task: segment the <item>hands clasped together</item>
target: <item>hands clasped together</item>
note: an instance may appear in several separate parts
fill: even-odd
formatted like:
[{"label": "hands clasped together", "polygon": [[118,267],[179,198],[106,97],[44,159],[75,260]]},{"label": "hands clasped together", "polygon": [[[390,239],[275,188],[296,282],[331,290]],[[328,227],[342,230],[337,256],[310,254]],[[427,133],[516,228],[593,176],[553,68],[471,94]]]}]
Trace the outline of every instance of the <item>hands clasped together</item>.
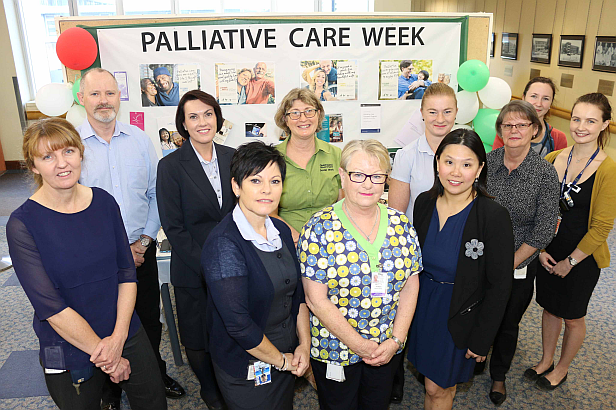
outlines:
[{"label": "hands clasped together", "polygon": [[399,349],[399,345],[392,339],[387,339],[380,344],[366,338],[365,341],[355,353],[361,357],[366,364],[376,367],[387,364]]},{"label": "hands clasped together", "polygon": [[546,252],[541,252],[539,255],[539,259],[541,266],[545,268],[549,273],[563,278],[568,275],[572,268],[571,265],[567,259],[562,260],[558,262],[549,254]]},{"label": "hands clasped together", "polygon": [[112,382],[117,383],[128,379],[130,375],[131,370],[129,361],[121,356],[124,344],[124,341],[112,335],[101,340],[90,357],[90,361],[93,363],[104,372],[110,376]]}]

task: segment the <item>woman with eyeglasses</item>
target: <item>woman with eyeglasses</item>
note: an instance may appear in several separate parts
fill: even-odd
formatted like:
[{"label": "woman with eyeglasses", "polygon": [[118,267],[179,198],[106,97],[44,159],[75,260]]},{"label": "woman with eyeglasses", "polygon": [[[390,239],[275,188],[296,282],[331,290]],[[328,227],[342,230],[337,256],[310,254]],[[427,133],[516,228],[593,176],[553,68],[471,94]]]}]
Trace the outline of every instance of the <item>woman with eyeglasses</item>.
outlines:
[{"label": "woman with eyeglasses", "polygon": [[418,274],[422,269],[421,253],[414,229],[404,214],[379,203],[391,167],[387,149],[377,140],[356,140],[347,144],[342,152],[339,171],[345,198],[319,211],[304,225],[298,245],[298,252],[306,302],[311,312],[311,361],[318,389],[320,409],[388,409],[394,375],[402,358],[401,354],[415,309],[419,287]]},{"label": "woman with eyeglasses", "polygon": [[559,185],[556,169],[531,148],[531,141],[542,126],[534,106],[525,101],[515,100],[503,107],[496,121],[496,130],[503,138],[504,146],[487,154],[488,176],[488,193],[510,212],[514,235],[514,262],[513,283],[511,293],[502,322],[495,337],[490,364],[490,372],[493,383],[489,395],[492,402],[498,406],[506,400],[505,380],[516,350],[520,322],[533,297],[534,282],[537,271],[539,251],[547,246],[554,236],[558,212]]},{"label": "woman with eyeglasses", "polygon": [[325,113],[321,103],[314,93],[307,89],[297,88],[290,91],[282,101],[275,116],[276,125],[284,131],[287,136],[286,140],[276,147],[284,155],[287,166],[287,175],[277,213],[271,215],[284,221],[291,229],[294,240],[297,244],[299,233],[304,225],[315,212],[333,203],[342,198],[339,170],[341,149],[317,138],[316,133],[321,130]]},{"label": "woman with eyeglasses", "polygon": [[[544,157],[549,153],[556,150],[560,150],[567,147],[567,139],[565,133],[551,126],[546,120],[549,116],[549,112],[555,96],[556,88],[555,84],[550,78],[544,77],[535,77],[526,84],[523,94],[523,100],[532,104],[536,111],[540,122],[539,130],[536,135],[531,141],[531,148]],[[497,135],[494,141],[493,150],[503,146],[503,139]]]},{"label": "woman with eyeglasses", "polygon": [[[542,327],[543,357],[538,364],[524,373],[525,378],[536,382],[539,387],[545,390],[552,390],[562,384],[567,378],[569,367],[582,344],[585,336],[585,318],[590,297],[598,281],[601,269],[610,266],[610,255],[607,240],[616,216],[616,163],[603,151],[609,139],[609,124],[612,117],[612,108],[607,98],[598,92],[580,96],[573,106],[570,124],[571,136],[575,143],[572,147],[547,155],[546,160],[554,164],[560,181],[561,209],[562,218],[556,237],[539,257],[542,267],[537,276],[537,303],[543,308]],[[558,363],[554,367],[554,356],[564,319],[565,326],[562,349]]]}]

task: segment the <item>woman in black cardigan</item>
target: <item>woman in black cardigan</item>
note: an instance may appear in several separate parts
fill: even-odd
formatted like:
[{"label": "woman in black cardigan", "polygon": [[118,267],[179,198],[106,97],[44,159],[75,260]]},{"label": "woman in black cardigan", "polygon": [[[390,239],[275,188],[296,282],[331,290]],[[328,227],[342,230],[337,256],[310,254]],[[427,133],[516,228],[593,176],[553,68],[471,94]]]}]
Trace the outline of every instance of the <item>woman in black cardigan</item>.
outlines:
[{"label": "woman in black cardigan", "polygon": [[511,223],[507,210],[490,199],[486,190],[486,155],[481,141],[476,132],[460,129],[448,134],[440,144],[435,154],[435,182],[433,188],[417,197],[414,209],[415,226],[422,249],[424,270],[420,275],[420,288],[417,309],[409,337],[409,359],[426,378],[425,408],[451,408],[457,383],[468,381],[472,375],[475,362],[484,361],[501,321],[510,292],[513,268],[513,235]]},{"label": "woman in black cardigan", "polygon": [[232,213],[227,215],[211,233],[203,247],[201,262],[204,277],[208,287],[207,326],[210,337],[210,347],[217,380],[227,405],[232,410],[266,409],[291,410],[293,404],[294,376],[302,376],[308,367],[310,343],[309,316],[304,297],[299,265],[290,229],[282,222],[268,216],[277,208],[281,196],[286,165],[283,155],[274,147],[260,142],[252,142],[239,146],[230,164],[233,190],[239,201]]}]

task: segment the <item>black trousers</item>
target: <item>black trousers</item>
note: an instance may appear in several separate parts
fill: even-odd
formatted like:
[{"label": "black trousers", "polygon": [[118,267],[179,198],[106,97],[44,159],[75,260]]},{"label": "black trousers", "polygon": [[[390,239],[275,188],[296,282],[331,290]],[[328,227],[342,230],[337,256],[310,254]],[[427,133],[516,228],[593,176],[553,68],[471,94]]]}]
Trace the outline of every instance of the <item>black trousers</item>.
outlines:
[{"label": "black trousers", "polygon": [[[131,338],[126,341],[122,354],[130,363],[131,371],[129,379],[114,385],[126,392],[132,409],[139,410],[163,410],[167,408],[164,385],[156,364],[155,357],[142,327]],[[69,371],[58,374],[45,374],[45,379],[48,390],[56,405],[62,410],[100,410],[101,404],[102,389],[106,381],[110,381],[109,377],[99,368],[94,368],[94,375],[87,381],[80,384],[79,395],[73,385]]]},{"label": "black trousers", "polygon": [[339,382],[327,379],[326,374],[327,364],[317,360],[311,359],[311,363],[317,386],[318,397],[321,410],[387,410],[389,406],[393,379],[403,357],[402,353],[393,356],[388,364],[377,367],[367,365],[363,361],[349,366],[344,366],[345,382]]},{"label": "black trousers", "polygon": [[510,298],[502,321],[494,341],[490,362],[490,372],[492,380],[497,381],[505,381],[507,373],[511,365],[516,350],[519,330],[519,324],[532,299],[534,290],[534,283],[539,263],[537,257],[527,266],[527,275],[525,279],[514,279]]},{"label": "black trousers", "polygon": [[[160,321],[160,288],[158,280],[158,269],[156,259],[156,247],[154,242],[147,250],[144,256],[145,262],[136,269],[138,282],[137,287],[137,294],[135,308],[136,312],[139,317],[155,356],[162,377],[166,374],[166,364],[163,360],[160,354],[160,346],[162,330],[162,324]],[[122,391],[118,385],[108,380],[103,390],[103,401],[105,404],[110,403],[119,403],[121,399],[121,395]]]}]

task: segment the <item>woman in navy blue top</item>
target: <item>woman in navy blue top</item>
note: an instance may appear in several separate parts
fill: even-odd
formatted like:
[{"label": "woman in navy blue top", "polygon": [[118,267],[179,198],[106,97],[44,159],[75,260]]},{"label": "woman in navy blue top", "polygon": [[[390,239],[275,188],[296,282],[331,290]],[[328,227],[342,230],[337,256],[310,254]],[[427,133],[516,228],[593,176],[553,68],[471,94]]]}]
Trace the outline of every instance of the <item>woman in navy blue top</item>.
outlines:
[{"label": "woman in navy blue top", "polygon": [[414,209],[414,220],[422,250],[424,271],[420,274],[420,287],[416,311],[410,332],[408,358],[426,379],[425,408],[451,408],[457,384],[471,379],[475,363],[484,361],[504,313],[511,286],[513,266],[513,233],[508,211],[488,197],[486,189],[486,156],[480,137],[474,131],[456,130],[447,135],[440,144],[435,154],[435,182],[433,188],[417,197]]},{"label": "woman in navy blue top", "polygon": [[33,327],[40,341],[40,356],[48,389],[57,406],[62,409],[100,408],[102,386],[107,376],[126,391],[133,409],[167,409],[164,388],[153,352],[134,309],[136,294],[136,271],[118,206],[113,198],[103,190],[79,185],[83,147],[79,135],[69,122],[59,119],[49,119],[33,124],[24,135],[23,153],[27,166],[33,173],[38,189],[23,205],[13,212],[7,224],[9,250],[17,276],[34,309]]},{"label": "woman in navy blue top", "polygon": [[302,376],[309,365],[310,336],[308,310],[305,304],[299,265],[291,232],[286,224],[268,215],[278,208],[286,166],[284,158],[276,148],[257,141],[239,146],[231,162],[232,189],[238,198],[238,203],[232,213],[227,215],[212,231],[203,247],[201,264],[208,289],[207,324],[213,363],[217,380],[227,406],[233,410],[264,409],[291,410],[293,405],[294,376]]}]

